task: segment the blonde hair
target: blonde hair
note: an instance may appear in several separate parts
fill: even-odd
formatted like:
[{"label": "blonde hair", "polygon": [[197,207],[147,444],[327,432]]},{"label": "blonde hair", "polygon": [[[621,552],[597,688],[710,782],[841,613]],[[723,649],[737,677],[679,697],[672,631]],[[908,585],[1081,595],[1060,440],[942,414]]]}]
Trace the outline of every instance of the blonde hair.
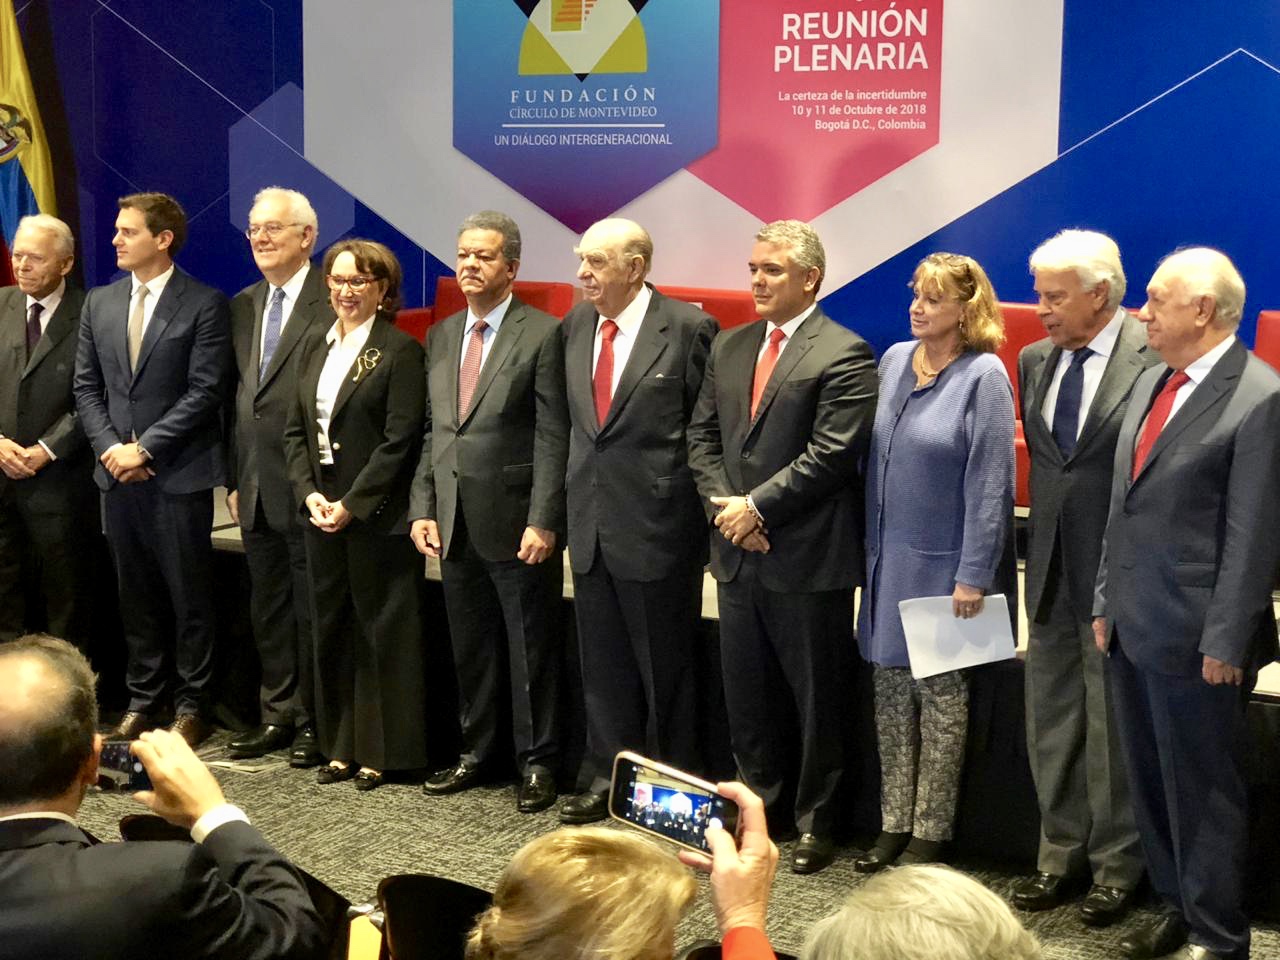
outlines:
[{"label": "blonde hair", "polygon": [[811,930],[799,956],[801,960],[1039,960],[1042,954],[1037,939],[1023,928],[1004,901],[977,881],[951,868],[933,865],[913,865],[895,868],[876,875],[851,894],[842,909],[818,922]]},{"label": "blonde hair", "polygon": [[480,916],[468,937],[465,957],[471,960],[671,960],[676,924],[696,891],[695,881],[673,856],[644,838],[612,829],[593,827],[561,829],[533,840],[517,852],[499,880],[492,906]]},{"label": "blonde hair", "polygon": [[977,352],[995,352],[1005,343],[1004,324],[994,289],[983,268],[970,256],[938,252],[930,254],[920,261],[914,271],[910,285],[913,289],[958,300],[963,308],[959,331],[963,348]]}]

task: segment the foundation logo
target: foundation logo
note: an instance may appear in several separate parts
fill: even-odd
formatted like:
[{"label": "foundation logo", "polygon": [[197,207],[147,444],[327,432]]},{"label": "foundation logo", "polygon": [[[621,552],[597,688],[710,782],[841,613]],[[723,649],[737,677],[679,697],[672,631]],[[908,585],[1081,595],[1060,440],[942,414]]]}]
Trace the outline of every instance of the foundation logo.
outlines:
[{"label": "foundation logo", "polygon": [[719,2],[705,0],[454,0],[454,43],[453,146],[576,232],[619,208],[715,147],[718,127],[719,57]]},{"label": "foundation logo", "polygon": [[0,164],[17,156],[32,140],[31,124],[16,107],[0,102]]}]

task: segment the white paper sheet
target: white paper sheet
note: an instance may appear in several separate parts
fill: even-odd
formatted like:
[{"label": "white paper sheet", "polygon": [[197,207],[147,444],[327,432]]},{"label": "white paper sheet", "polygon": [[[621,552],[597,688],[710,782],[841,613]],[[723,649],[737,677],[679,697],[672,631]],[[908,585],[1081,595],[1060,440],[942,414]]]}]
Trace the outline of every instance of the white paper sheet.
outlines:
[{"label": "white paper sheet", "polygon": [[952,596],[926,597],[900,601],[899,605],[913,677],[919,679],[950,671],[1013,658],[1016,651],[1005,595],[997,594],[986,596],[982,611],[972,619],[961,619],[954,616]]}]

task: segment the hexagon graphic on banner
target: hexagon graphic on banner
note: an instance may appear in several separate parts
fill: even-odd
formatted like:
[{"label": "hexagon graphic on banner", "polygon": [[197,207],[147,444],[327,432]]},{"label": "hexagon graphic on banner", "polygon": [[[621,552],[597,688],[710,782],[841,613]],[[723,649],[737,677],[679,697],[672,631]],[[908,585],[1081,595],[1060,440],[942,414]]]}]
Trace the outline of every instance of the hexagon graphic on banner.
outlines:
[{"label": "hexagon graphic on banner", "polygon": [[723,97],[718,148],[691,165],[689,171],[765,221],[788,217],[811,220],[939,143],[943,0],[862,0],[832,4],[827,0],[761,4],[760,0],[723,0],[721,43]]},{"label": "hexagon graphic on banner", "polygon": [[576,232],[611,213],[715,146],[717,125],[719,16],[716,4],[686,4],[671,0],[454,0],[453,139],[457,149]]}]

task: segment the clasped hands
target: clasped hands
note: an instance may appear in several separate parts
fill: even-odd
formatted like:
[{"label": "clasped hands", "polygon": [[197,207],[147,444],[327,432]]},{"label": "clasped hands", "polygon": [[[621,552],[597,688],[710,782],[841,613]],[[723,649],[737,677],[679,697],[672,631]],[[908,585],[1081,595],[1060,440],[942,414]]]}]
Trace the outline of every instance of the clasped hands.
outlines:
[{"label": "clasped hands", "polygon": [[43,446],[37,443],[29,447],[24,447],[8,437],[0,437],[0,469],[10,480],[21,480],[31,478],[50,461],[50,456]]},{"label": "clasped hands", "polygon": [[330,501],[317,491],[308,495],[304,501],[310,515],[309,520],[314,526],[327,533],[335,533],[346,527],[352,521],[352,515],[341,501]]},{"label": "clasped hands", "polygon": [[155,475],[155,471],[147,465],[149,458],[141,450],[137,442],[115,444],[100,457],[100,461],[115,480],[125,484],[147,481]]},{"label": "clasped hands", "polygon": [[767,553],[770,548],[766,531],[757,515],[750,509],[745,496],[714,496],[709,499],[712,505],[721,508],[714,518],[713,522],[727,540],[747,551]]}]

